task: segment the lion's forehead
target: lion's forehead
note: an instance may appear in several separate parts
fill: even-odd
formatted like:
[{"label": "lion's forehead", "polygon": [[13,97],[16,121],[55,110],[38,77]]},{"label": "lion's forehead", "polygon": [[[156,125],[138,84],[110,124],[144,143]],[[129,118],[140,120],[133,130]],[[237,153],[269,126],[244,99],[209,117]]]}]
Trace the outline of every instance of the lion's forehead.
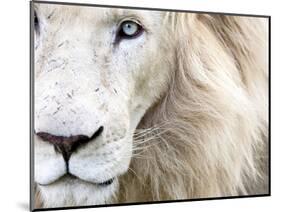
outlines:
[{"label": "lion's forehead", "polygon": [[52,24],[64,22],[64,24],[69,24],[73,26],[74,22],[81,24],[85,24],[94,26],[98,26],[99,24],[104,25],[118,22],[119,21],[126,17],[131,17],[139,19],[146,25],[154,25],[158,23],[165,16],[166,12],[156,11],[150,12],[152,11],[148,11],[133,9],[124,9],[110,8],[88,7],[87,6],[79,7],[64,5],[40,4],[36,4],[35,9],[44,16],[48,18],[48,19]]}]

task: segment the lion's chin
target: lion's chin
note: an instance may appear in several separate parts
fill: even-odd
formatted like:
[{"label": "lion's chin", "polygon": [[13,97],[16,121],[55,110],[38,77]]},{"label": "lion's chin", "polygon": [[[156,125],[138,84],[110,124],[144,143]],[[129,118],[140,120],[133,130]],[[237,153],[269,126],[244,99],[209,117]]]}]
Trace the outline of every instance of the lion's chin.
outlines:
[{"label": "lion's chin", "polygon": [[66,175],[61,178],[55,182],[47,185],[38,185],[44,204],[43,206],[48,208],[61,207],[81,206],[94,205],[109,204],[113,201],[115,193],[118,189],[119,186],[117,178],[108,180],[104,182],[100,183],[94,183],[82,180],[76,177],[70,175]]}]

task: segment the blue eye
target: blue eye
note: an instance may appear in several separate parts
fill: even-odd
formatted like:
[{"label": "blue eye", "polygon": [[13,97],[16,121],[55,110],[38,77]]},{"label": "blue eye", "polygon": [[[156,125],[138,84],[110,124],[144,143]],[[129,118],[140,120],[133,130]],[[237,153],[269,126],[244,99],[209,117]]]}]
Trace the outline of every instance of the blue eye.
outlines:
[{"label": "blue eye", "polygon": [[121,25],[119,31],[119,36],[120,38],[129,39],[135,38],[140,35],[143,31],[143,30],[142,26],[137,23],[133,21],[124,21]]}]

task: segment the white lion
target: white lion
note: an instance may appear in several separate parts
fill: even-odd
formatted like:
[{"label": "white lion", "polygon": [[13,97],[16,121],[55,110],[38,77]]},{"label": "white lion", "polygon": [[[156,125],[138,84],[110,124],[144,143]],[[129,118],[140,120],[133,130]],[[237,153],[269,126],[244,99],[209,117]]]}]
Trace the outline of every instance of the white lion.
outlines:
[{"label": "white lion", "polygon": [[34,172],[37,194],[35,207],[56,207],[167,200],[230,196],[253,194],[263,194],[268,192],[267,177],[268,98],[267,41],[267,18],[261,18],[155,11],[68,6],[34,3],[35,9],[35,115],[35,138],[34,143],[35,157]]}]

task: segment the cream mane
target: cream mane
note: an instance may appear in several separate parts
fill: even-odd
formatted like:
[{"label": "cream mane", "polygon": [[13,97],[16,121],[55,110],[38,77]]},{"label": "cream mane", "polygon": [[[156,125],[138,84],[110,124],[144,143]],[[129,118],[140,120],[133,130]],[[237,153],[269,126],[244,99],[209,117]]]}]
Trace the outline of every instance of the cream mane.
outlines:
[{"label": "cream mane", "polygon": [[118,198],[118,202],[144,201],[216,197],[267,193],[267,141],[268,109],[267,60],[267,42],[265,25],[260,18],[253,18],[217,15],[178,14],[173,15],[175,40],[175,68],[171,75],[171,82],[168,92],[164,95],[160,102],[148,111],[139,126],[140,131],[136,136],[135,142],[136,150],[136,156],[132,159],[131,168],[121,181],[121,187]]}]

